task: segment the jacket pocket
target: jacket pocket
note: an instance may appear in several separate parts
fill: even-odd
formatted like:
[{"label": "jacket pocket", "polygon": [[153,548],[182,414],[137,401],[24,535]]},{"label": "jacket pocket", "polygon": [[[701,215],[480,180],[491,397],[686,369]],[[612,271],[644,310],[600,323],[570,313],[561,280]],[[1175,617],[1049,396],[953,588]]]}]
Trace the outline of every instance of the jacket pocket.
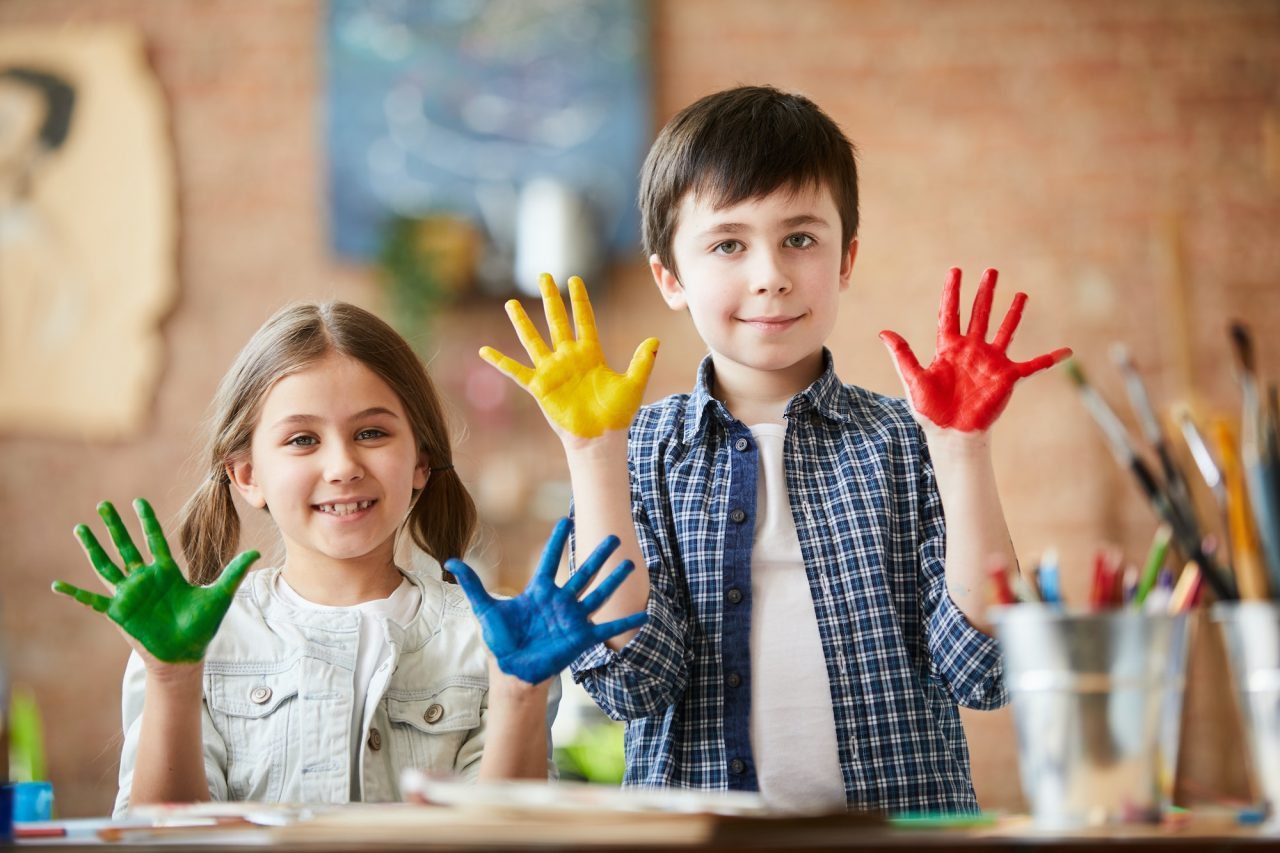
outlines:
[{"label": "jacket pocket", "polygon": [[460,752],[465,742],[481,726],[481,709],[487,689],[472,685],[446,684],[433,689],[408,693],[391,690],[386,695],[387,711],[396,754],[412,760],[410,766],[434,772],[453,772],[461,769],[457,767]]},{"label": "jacket pocket", "polygon": [[206,672],[206,699],[212,719],[226,746],[227,758],[226,772],[228,795],[230,800],[280,801],[285,778],[288,744],[295,724],[298,689],[296,668],[292,666],[284,671],[249,672],[238,666],[234,672]]}]

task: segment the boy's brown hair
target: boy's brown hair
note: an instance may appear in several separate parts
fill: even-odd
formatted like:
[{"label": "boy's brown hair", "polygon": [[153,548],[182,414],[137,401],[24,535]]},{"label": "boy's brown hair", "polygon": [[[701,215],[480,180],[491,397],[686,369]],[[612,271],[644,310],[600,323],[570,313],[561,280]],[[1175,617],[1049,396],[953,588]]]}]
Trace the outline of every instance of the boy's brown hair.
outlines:
[{"label": "boy's brown hair", "polygon": [[688,191],[709,200],[718,209],[750,199],[761,198],[780,188],[800,189],[824,186],[830,191],[841,217],[844,246],[857,235],[859,217],[855,147],[830,117],[807,97],[763,85],[730,89],[706,96],[682,110],[665,126],[651,148],[642,169],[639,200],[645,255],[657,254],[664,266],[677,272],[671,245],[677,224],[678,206]]}]

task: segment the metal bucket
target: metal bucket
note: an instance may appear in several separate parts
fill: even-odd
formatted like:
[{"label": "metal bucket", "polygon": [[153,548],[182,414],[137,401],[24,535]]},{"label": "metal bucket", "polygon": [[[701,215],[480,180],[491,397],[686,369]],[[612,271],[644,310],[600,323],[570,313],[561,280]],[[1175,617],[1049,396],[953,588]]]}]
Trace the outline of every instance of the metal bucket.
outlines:
[{"label": "metal bucket", "polygon": [[1017,734],[1021,782],[1037,828],[1056,830],[1109,823],[1157,821],[1171,803],[1181,722],[1187,647],[1187,617],[1125,610],[1097,613],[1068,613],[1045,605],[1023,604],[999,608],[992,613],[1003,656]]},{"label": "metal bucket", "polygon": [[1280,605],[1262,601],[1243,601],[1216,604],[1213,609],[1213,618],[1221,625],[1244,724],[1251,766],[1261,792],[1268,802],[1273,826],[1280,825]]}]

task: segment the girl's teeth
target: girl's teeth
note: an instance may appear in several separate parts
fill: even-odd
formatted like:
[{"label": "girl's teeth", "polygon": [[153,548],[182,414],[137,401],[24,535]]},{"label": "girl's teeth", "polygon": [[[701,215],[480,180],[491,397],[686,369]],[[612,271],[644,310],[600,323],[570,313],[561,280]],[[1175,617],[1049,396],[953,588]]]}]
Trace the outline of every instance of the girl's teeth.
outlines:
[{"label": "girl's teeth", "polygon": [[333,504],[320,505],[319,508],[321,512],[337,515],[344,515],[353,513],[371,506],[372,501],[362,501],[353,503]]}]

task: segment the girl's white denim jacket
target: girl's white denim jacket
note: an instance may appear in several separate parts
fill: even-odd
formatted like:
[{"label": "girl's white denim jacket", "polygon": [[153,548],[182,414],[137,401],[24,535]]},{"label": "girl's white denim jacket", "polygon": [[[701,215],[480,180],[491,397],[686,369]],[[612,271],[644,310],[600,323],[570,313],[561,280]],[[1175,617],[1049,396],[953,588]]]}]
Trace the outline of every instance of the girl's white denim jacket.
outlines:
[{"label": "girl's white denim jacket", "polygon": [[[351,799],[353,676],[356,661],[359,612],[299,609],[274,593],[278,568],[252,571],[241,586],[204,660],[203,755],[211,799],[338,804]],[[371,719],[365,721],[358,766],[363,801],[399,801],[401,771],[410,767],[475,779],[483,752],[488,704],[487,652],[478,623],[461,588],[424,573],[405,571],[405,576],[419,587],[423,601],[416,617],[405,628],[383,619],[385,641],[391,649],[390,659],[373,675],[368,694],[382,696]],[[138,745],[145,688],[145,668],[135,652],[126,667],[122,698],[124,735],[115,815],[127,811]],[[550,690],[547,719],[549,729],[561,694],[558,678]]]}]

